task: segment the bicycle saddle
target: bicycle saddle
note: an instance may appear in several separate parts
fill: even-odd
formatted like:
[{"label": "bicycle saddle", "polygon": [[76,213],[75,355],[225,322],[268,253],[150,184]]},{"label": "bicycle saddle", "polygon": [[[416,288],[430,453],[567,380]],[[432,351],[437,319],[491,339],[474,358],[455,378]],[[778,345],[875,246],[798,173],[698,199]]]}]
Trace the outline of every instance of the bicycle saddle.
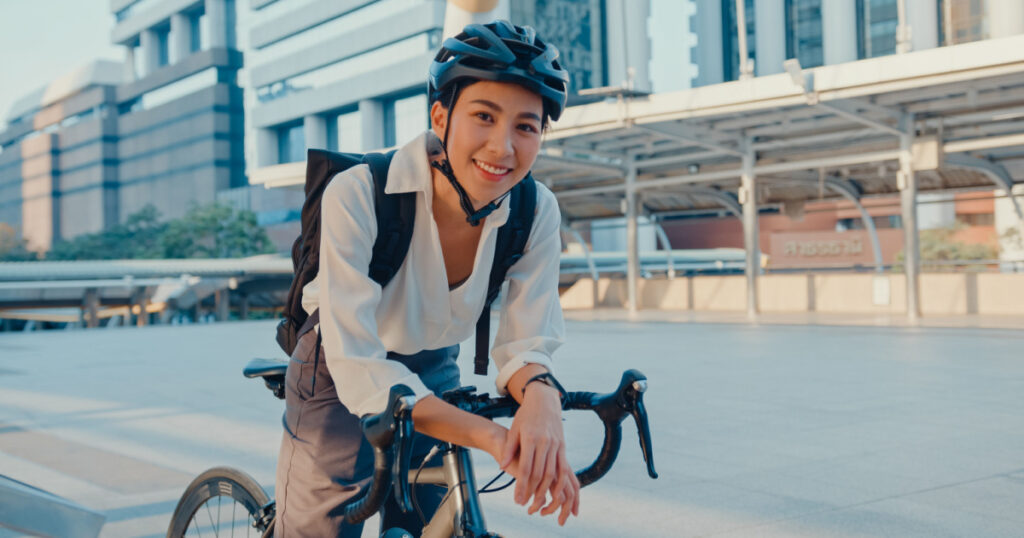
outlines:
[{"label": "bicycle saddle", "polygon": [[267,359],[257,358],[252,360],[243,368],[243,375],[248,378],[276,376],[284,376],[289,362],[277,359]]}]

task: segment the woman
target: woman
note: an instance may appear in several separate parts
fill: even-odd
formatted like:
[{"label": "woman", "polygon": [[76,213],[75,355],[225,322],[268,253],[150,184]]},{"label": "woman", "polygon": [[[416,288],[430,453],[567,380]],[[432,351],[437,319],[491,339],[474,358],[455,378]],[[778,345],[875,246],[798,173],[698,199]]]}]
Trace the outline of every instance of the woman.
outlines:
[{"label": "woman", "polygon": [[[558,386],[551,376],[551,353],[561,344],[564,329],[557,291],[560,244],[560,217],[553,193],[538,184],[537,214],[522,257],[508,272],[509,287],[491,354],[498,368],[497,389],[522,402],[510,428],[459,410],[436,396],[459,385],[458,344],[471,336],[484,302],[497,232],[509,215],[503,196],[527,175],[540,149],[542,130],[564,109],[568,76],[558,63],[556,49],[537,38],[533,29],[499,21],[485,25],[469,25],[461,35],[446,40],[431,66],[429,80],[431,130],[399,149],[391,161],[386,192],[417,192],[416,214],[410,250],[396,276],[382,289],[366,275],[376,233],[372,178],[367,166],[353,167],[333,179],[322,196],[319,276],[303,289],[303,308],[312,315],[319,309],[319,328],[300,337],[287,372],[287,407],[276,483],[278,536],[360,536],[361,527],[342,523],[339,508],[356,497],[372,472],[372,451],[362,437],[358,417],[383,411],[390,387],[401,382],[414,390],[417,399],[412,415],[417,435],[414,453],[421,457],[437,439],[484,450],[517,479],[515,501],[545,515],[560,511],[559,524],[578,511],[579,485],[566,460]],[[392,499],[383,509],[382,529],[401,527],[418,535],[422,526],[417,516],[399,512]],[[429,516],[444,493],[425,487],[417,493]],[[318,332],[323,341],[320,357],[313,357]]]}]

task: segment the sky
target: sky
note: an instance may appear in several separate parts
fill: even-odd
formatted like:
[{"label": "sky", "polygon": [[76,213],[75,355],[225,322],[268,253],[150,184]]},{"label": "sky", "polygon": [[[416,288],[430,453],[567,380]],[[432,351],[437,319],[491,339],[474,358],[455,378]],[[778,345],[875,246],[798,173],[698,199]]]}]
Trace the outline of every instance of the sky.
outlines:
[{"label": "sky", "polygon": [[0,125],[4,125],[11,105],[21,97],[67,73],[98,58],[120,60],[124,57],[123,49],[109,43],[114,16],[109,12],[109,0],[0,0]]}]

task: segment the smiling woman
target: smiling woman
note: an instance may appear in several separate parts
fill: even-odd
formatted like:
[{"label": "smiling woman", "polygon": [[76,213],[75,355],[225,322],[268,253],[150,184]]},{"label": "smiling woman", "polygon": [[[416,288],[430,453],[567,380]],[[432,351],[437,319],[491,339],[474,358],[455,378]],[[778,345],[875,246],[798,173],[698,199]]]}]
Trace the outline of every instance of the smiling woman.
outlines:
[{"label": "smiling woman", "polygon": [[[468,25],[462,33],[445,41],[431,66],[428,87],[430,128],[394,152],[387,170],[386,194],[414,194],[415,210],[408,252],[392,278],[382,286],[367,275],[374,258],[376,238],[388,230],[376,229],[375,178],[365,164],[338,173],[324,189],[320,209],[320,250],[317,276],[302,289],[302,305],[311,320],[297,330],[298,338],[286,376],[286,415],[277,478],[277,515],[275,535],[359,536],[362,526],[343,523],[339,508],[353,501],[371,473],[360,455],[369,449],[359,427],[359,417],[382,412],[391,388],[402,383],[415,393],[413,465],[420,465],[437,440],[487,451],[507,472],[517,477],[516,501],[530,503],[529,513],[551,514],[560,510],[559,523],[578,512],[579,483],[566,460],[558,385],[553,381],[551,354],[562,343],[564,328],[558,294],[561,219],[554,194],[530,177],[546,122],[557,119],[565,105],[568,75],[559,63],[557,50],[541,40],[533,29],[499,21],[485,25]],[[489,320],[490,290],[509,282],[501,308],[501,322],[490,353],[499,369],[495,388],[522,403],[509,429],[443,401],[438,395],[459,385],[458,346],[478,329],[478,320]],[[389,504],[382,509],[382,530],[398,526],[419,536],[423,522]],[[414,493],[427,518],[438,507],[443,493],[426,488]],[[425,99],[415,97],[394,103],[393,114],[403,111],[423,118]],[[518,236],[521,252],[498,260],[499,246]],[[484,329],[478,356],[486,366],[488,332]]]}]

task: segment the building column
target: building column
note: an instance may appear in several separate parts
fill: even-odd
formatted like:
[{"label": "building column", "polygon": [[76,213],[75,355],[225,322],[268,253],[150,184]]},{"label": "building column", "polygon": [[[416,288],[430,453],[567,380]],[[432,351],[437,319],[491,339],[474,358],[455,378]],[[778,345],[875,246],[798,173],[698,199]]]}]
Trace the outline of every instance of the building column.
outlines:
[{"label": "building column", "polygon": [[147,76],[155,71],[159,66],[159,38],[157,32],[151,29],[146,29],[140,35],[140,51],[143,56],[142,69],[142,73],[138,73],[139,78]]},{"label": "building column", "polygon": [[938,13],[934,0],[903,0],[907,2],[906,10],[907,25],[910,29],[910,36],[911,50],[925,50],[939,46]]},{"label": "building column", "polygon": [[856,0],[830,0],[822,2],[821,10],[824,64],[828,65],[849,62],[857,60],[857,23]]},{"label": "building column", "polygon": [[304,117],[303,123],[303,127],[305,143],[307,149],[327,149],[327,125],[326,120],[323,116],[317,115],[309,115]]},{"label": "building column", "polygon": [[249,295],[245,293],[241,293],[239,296],[239,319],[243,321],[248,320],[250,307],[250,302]]},{"label": "building column", "polygon": [[171,17],[171,21],[169,38],[169,63],[173,65],[181,61],[191,54],[191,23],[188,16],[179,12]]},{"label": "building column", "polygon": [[256,131],[257,156],[256,161],[257,167],[261,167],[275,165],[280,162],[280,157],[278,154],[278,138],[276,130],[269,128],[258,128]]},{"label": "building column", "polygon": [[915,131],[913,116],[908,114],[901,121],[900,151],[899,160],[900,168],[897,174],[897,185],[900,191],[902,216],[904,235],[904,267],[906,279],[906,305],[908,321],[915,322],[920,318],[919,281],[920,259],[917,214],[917,184],[913,166],[912,150]]},{"label": "building column", "polygon": [[757,76],[769,75],[783,72],[783,62],[786,58],[785,10],[783,0],[759,0],[755,3],[753,16],[755,16],[755,47],[756,55],[755,72]]},{"label": "building column", "polygon": [[227,0],[204,0],[204,8],[207,21],[209,37],[209,48],[223,48],[228,46],[228,4]]},{"label": "building column", "polygon": [[626,192],[624,212],[626,220],[627,282],[627,307],[630,313],[636,313],[638,309],[638,281],[640,269],[639,254],[638,219],[636,188],[636,178],[637,172],[635,163],[629,162],[626,178]]},{"label": "building column", "polygon": [[136,47],[130,45],[125,47],[125,57],[123,67],[123,83],[129,83],[133,82],[139,78],[135,70],[135,63]]},{"label": "building column", "polygon": [[85,295],[83,301],[82,316],[83,326],[87,328],[95,328],[99,326],[99,321],[98,312],[100,304],[99,293],[96,288],[90,288],[85,291]]},{"label": "building column", "polygon": [[1024,33],[1024,3],[1019,0],[988,0],[987,4],[988,10],[990,38],[998,38],[1016,35]]},{"label": "building column", "polygon": [[747,288],[747,315],[751,320],[755,319],[759,313],[759,302],[757,281],[760,269],[760,254],[756,179],[753,172],[755,156],[749,140],[745,140],[743,144],[743,153],[741,169],[741,184],[739,198],[743,212],[743,221],[744,243],[746,252],[745,259],[745,269]]},{"label": "building column", "polygon": [[383,103],[377,100],[368,99],[359,102],[359,111],[361,127],[361,133],[363,146],[362,151],[370,151],[384,148],[386,146],[385,135],[385,117]]},{"label": "building column", "polygon": [[215,317],[218,322],[226,321],[229,319],[230,299],[230,293],[229,289],[225,288],[214,291]]},{"label": "building column", "polygon": [[696,13],[693,17],[691,26],[697,35],[697,43],[693,51],[694,56],[693,61],[697,64],[698,73],[693,86],[701,86],[720,83],[724,79],[722,20],[721,0],[696,0]]}]

